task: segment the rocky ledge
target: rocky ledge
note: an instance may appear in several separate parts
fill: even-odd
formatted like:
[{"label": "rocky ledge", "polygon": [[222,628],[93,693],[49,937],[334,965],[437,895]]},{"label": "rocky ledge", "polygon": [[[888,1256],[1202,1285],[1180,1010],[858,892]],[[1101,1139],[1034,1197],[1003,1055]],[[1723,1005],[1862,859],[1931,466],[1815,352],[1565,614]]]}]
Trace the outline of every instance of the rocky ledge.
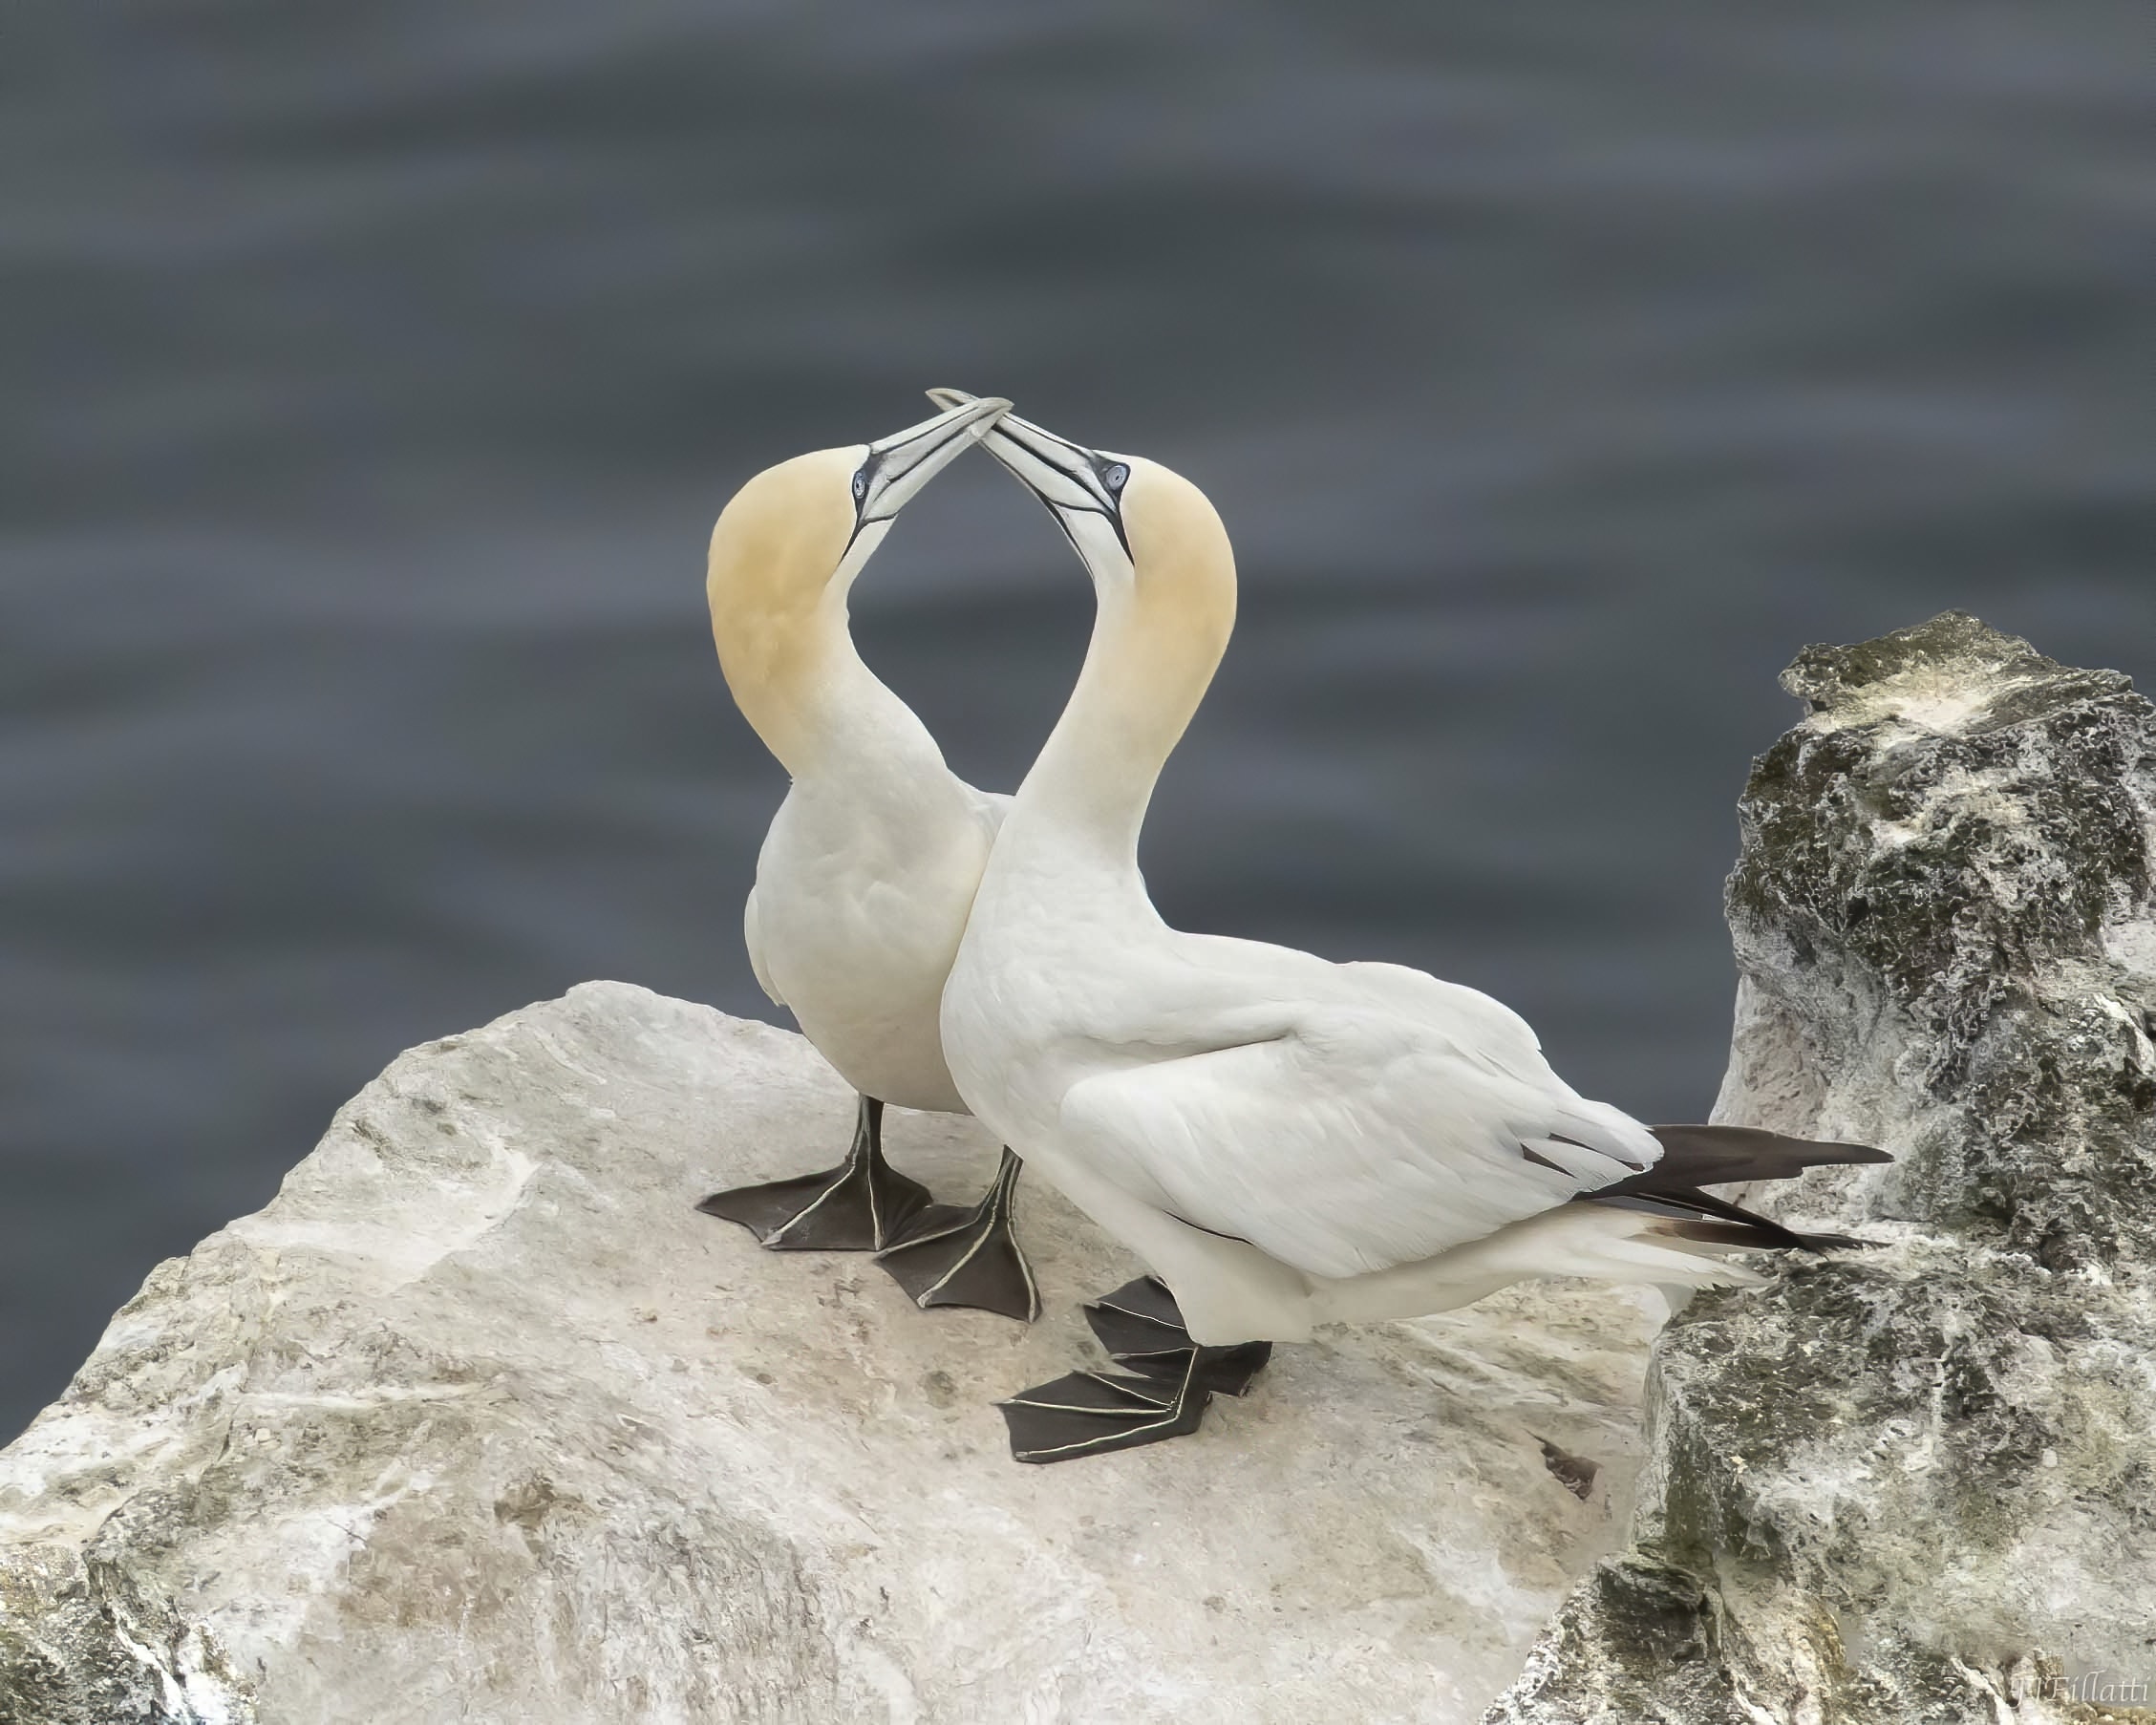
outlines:
[{"label": "rocky ledge", "polygon": [[[1018,1198],[1048,1313],[1032,1331],[985,1313],[916,1310],[887,1275],[858,1255],[774,1254],[691,1206],[711,1188],[828,1164],[850,1135],[851,1097],[799,1036],[620,984],[595,984],[403,1056],[347,1106],[271,1203],[156,1270],[68,1390],[0,1459],[0,1725],[371,1725],[832,1722],[1472,1720],[1509,1678],[1569,1586],[1621,1536],[1647,1349],[1660,1303],[1585,1288],[1525,1290],[1467,1313],[1287,1350],[1249,1400],[1219,1402],[1196,1439],[1045,1470],[1014,1464],[993,1399],[1096,1359],[1077,1307],[1131,1276],[1135,1267],[1042,1185]],[[986,1183],[996,1150],[970,1121],[891,1114],[892,1160],[951,1196]]]},{"label": "rocky ledge", "polygon": [[1743,847],[1726,897],[1740,976],[1732,1058],[1716,1118],[1885,1145],[1901,1158],[1892,1168],[1836,1171],[1775,1205],[1886,1242],[1876,1249],[1787,1267],[1766,1289],[1700,1297],[1658,1340],[1650,1383],[1650,1459],[1627,1551],[1601,1564],[1573,1594],[1490,1719],[1515,1725],[1968,1725],[2156,1717],[2156,905],[2151,892],[2156,714],[2119,674],[2068,669],[1961,614],[1856,647],[1808,650],[1783,679],[1809,715],[1757,762],[1740,808]]},{"label": "rocky ledge", "polygon": [[[1811,714],[1757,764],[1729,903],[1741,983],[1721,1118],[1893,1148],[1894,1167],[1837,1172],[1752,1201],[1883,1244],[1782,1268],[1764,1288],[1700,1297],[1655,1344],[1641,1448],[1640,1398],[1658,1300],[1592,1288],[1519,1289],[1450,1317],[1344,1333],[1283,1352],[1249,1400],[1218,1403],[1196,1439],[1054,1469],[1012,1464],[993,1399],[1093,1358],[1076,1307],[1134,1267],[1038,1184],[1020,1198],[1050,1315],[1031,1331],[979,1313],[922,1313],[859,1257],[770,1254],[690,1207],[705,1190],[826,1163],[846,1138],[850,1098],[799,1037],[625,986],[600,983],[407,1054],[345,1108],[270,1205],[156,1270],[62,1397],[0,1457],[0,1725],[936,1721],[1498,1721],[1518,1725],[1955,1725],[2128,1718],[2156,1677],[2150,1245],[2156,1226],[2156,915],[2150,884],[2156,716],[2119,676],[2065,669],[1957,615],[1856,648],[1807,652],[1788,679]],[[968,1121],[893,1115],[893,1159],[953,1196],[986,1181],[994,1150]]]}]

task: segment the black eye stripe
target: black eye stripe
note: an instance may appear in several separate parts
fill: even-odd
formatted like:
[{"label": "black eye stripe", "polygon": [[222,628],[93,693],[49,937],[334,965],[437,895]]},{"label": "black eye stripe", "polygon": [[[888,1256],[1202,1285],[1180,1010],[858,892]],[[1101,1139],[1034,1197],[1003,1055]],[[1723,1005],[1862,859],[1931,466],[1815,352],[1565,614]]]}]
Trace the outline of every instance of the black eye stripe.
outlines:
[{"label": "black eye stripe", "polygon": [[1077,543],[1064,518],[1065,514],[1087,513],[1095,514],[1108,522],[1126,555],[1132,555],[1120,510],[1103,508],[1090,502],[1082,505],[1075,504],[1051,505],[1051,513],[1056,516],[1067,538],[1072,538],[1072,543],[1077,549]]}]

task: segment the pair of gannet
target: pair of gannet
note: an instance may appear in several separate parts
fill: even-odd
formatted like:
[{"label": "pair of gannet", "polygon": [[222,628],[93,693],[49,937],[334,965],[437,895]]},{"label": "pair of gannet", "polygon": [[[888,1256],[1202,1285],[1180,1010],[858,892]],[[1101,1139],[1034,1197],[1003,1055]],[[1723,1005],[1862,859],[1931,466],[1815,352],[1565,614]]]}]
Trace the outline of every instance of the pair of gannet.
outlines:
[{"label": "pair of gannet", "polygon": [[[1017,1151],[1153,1272],[1088,1308],[1094,1330],[1126,1374],[1077,1373],[1002,1403],[1017,1459],[1052,1462],[1193,1432],[1212,1392],[1245,1390],[1276,1341],[1306,1339],[1320,1323],[1410,1318],[1456,1308],[1526,1277],[1583,1276],[1686,1289],[1761,1280],[1724,1254],[1762,1246],[1833,1247],[1841,1237],[1797,1234],[1701,1190],[1705,1183],[1792,1176],[1814,1164],[1888,1161],[1881,1151],[1719,1126],[1650,1127],[1574,1092],[1550,1070],[1528,1025],[1490,997],[1398,966],[1334,963],[1285,948],[1169,929],[1147,898],[1135,852],[1154,783],[1213,677],[1232,628],[1236,584],[1227,534],[1201,491],[1157,462],[1084,448],[1011,415],[1006,400],[930,392],[946,413],[885,442],[801,458],[757,478],[729,506],[713,536],[710,595],[722,665],[743,712],[796,779],[761,854],[747,926],[758,975],[864,1097],[853,1155],[833,1172],[713,1197],[703,1206],[760,1229],[769,1245],[872,1246],[922,1298],[1032,1311],[1036,1297],[1009,1226]],[[951,777],[924,727],[853,654],[844,593],[900,505],[975,438],[1046,504],[1093,577],[1098,614],[1086,660],[1064,713],[1014,799],[986,797]],[[881,1161],[877,1102],[971,1112],[1012,1147],[980,1209],[946,1212]]]}]

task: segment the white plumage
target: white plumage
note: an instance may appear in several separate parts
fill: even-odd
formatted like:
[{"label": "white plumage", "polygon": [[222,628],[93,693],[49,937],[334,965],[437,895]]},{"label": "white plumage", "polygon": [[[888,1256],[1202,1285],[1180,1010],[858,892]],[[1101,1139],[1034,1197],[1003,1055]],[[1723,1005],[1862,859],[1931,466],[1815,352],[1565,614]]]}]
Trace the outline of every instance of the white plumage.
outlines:
[{"label": "white plumage", "polygon": [[[1008,798],[977,791],[950,771],[927,729],[903,706],[886,729],[886,747],[871,764],[843,749],[796,774],[758,854],[756,884],[744,908],[744,935],[756,977],[771,999],[791,1009],[808,1038],[859,1093],[903,1107],[966,1113],[942,1054],[937,1013],[942,990]],[[879,684],[832,692],[858,711],[890,692]],[[874,679],[856,657],[844,680]]]},{"label": "white plumage", "polygon": [[713,531],[707,586],[715,643],[735,700],[792,780],[762,845],[743,924],[749,957],[760,987],[793,1012],[817,1048],[862,1094],[911,1108],[964,1112],[941,1054],[936,1006],[1007,798],[988,796],[956,777],[922,721],[861,659],[850,637],[849,589],[900,510],[1009,404],[993,398],[955,409],[877,443],[802,455],[756,476],[726,506]]},{"label": "white plumage", "polygon": [[1038,1295],[1010,1227],[1016,1163],[1010,1156],[983,1203],[971,1213],[930,1204],[929,1192],[884,1162],[880,1141],[883,1104],[965,1113],[941,1050],[938,1003],[1008,798],[986,795],[952,775],[926,726],[858,657],[848,629],[848,589],[900,508],[1010,404],[993,399],[965,404],[880,442],[804,455],[756,476],[726,507],[713,532],[707,585],[715,646],[736,702],[792,778],[762,846],[742,926],[756,978],[862,1097],[853,1148],[843,1164],[825,1172],[713,1194],[699,1207],[750,1227],[771,1247],[879,1250],[886,1267],[923,1304],[972,1304],[1029,1319]]},{"label": "white plumage", "polygon": [[[1528,1275],[1590,1275],[1687,1288],[1757,1279],[1720,1256],[1745,1228],[1653,1200],[1626,1207],[1571,1202],[1651,1168],[1664,1153],[1653,1130],[1615,1108],[1580,1097],[1550,1069],[1526,1023],[1489,996],[1391,964],[1334,964],[1291,948],[1172,930],[1151,905],[1136,862],[1137,838],[1156,777],[1208,684],[1232,625],[1235,577],[1226,533],[1202,493],[1157,463],[1088,450],[1006,416],[983,443],[1049,504],[1094,575],[1099,609],[1088,657],[1068,707],[1004,821],[943,1000],[943,1045],[958,1088],[975,1114],[1144,1261],[1173,1292],[1191,1339],[1204,1346],[1301,1338],[1325,1320],[1411,1317],[1462,1304]],[[1027,1393],[1057,1417],[1072,1410]]]}]

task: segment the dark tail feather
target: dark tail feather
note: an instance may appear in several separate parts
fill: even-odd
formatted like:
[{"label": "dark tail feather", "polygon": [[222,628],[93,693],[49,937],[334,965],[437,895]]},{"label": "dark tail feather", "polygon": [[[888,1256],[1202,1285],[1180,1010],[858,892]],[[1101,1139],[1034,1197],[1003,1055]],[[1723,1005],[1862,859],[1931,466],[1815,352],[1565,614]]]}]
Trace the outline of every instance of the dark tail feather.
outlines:
[{"label": "dark tail feather", "polygon": [[1613,1188],[1579,1195],[1575,1202],[1598,1203],[1641,1211],[1669,1219],[1672,1231],[1687,1238],[1769,1249],[1799,1249],[1817,1252],[1859,1246],[1866,1243],[1847,1236],[1801,1232],[1695,1188],[1674,1186],[1652,1192],[1615,1193]]},{"label": "dark tail feather", "polygon": [[1581,1202],[1611,1203],[1668,1216],[1676,1233],[1716,1243],[1822,1251],[1856,1246],[1865,1243],[1842,1235],[1802,1233],[1701,1190],[1702,1184],[1793,1177],[1815,1165],[1888,1163],[1894,1159],[1871,1146],[1804,1140],[1753,1128],[1705,1125],[1671,1125],[1650,1127],[1664,1151],[1654,1167],[1579,1197]]}]

